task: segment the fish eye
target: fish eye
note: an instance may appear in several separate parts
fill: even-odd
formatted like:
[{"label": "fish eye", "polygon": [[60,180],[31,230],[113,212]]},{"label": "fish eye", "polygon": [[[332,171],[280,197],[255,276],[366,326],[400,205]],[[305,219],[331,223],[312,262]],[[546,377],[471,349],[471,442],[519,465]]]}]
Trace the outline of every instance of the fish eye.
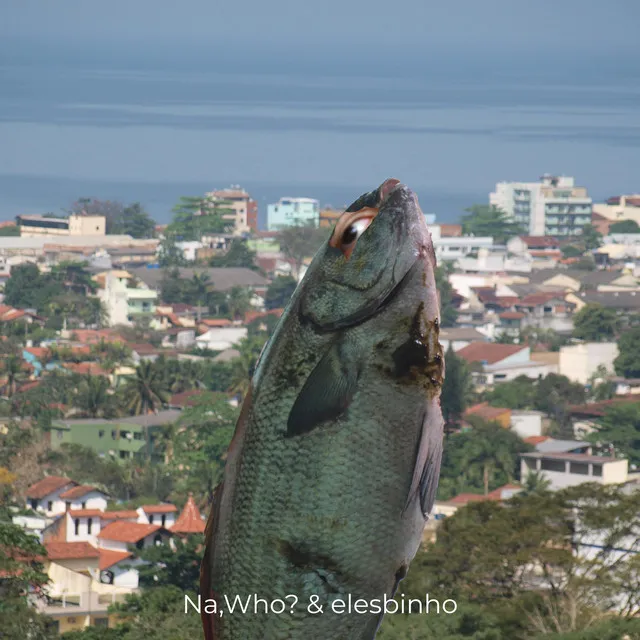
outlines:
[{"label": "fish eye", "polygon": [[333,247],[341,250],[346,259],[350,259],[349,258],[354,249],[358,239],[371,224],[378,212],[378,209],[365,209],[355,212],[350,212],[344,215],[338,222],[329,243]]}]

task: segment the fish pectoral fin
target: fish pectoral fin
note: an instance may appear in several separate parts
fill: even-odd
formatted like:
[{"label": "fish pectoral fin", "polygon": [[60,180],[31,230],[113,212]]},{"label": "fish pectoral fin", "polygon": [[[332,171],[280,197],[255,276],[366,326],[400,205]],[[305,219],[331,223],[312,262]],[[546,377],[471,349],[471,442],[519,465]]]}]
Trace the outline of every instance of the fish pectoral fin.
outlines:
[{"label": "fish pectoral fin", "polygon": [[443,448],[443,423],[436,399],[431,407],[427,407],[423,421],[421,433],[417,451],[412,480],[403,513],[407,509],[417,495],[423,515],[426,518],[433,508],[438,485]]},{"label": "fish pectoral fin", "polygon": [[287,438],[308,433],[323,423],[336,419],[348,408],[356,392],[360,369],[356,357],[350,357],[348,346],[344,341],[336,341],[329,349],[312,371],[302,388],[290,412],[287,424]]}]

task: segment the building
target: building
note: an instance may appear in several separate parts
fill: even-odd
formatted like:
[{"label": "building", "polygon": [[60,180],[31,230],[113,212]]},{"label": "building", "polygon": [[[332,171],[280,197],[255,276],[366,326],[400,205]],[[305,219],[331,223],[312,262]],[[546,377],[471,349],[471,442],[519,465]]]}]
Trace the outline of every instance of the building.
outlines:
[{"label": "building", "polygon": [[534,472],[543,475],[550,483],[550,490],[557,490],[587,482],[595,482],[601,484],[617,484],[626,482],[628,478],[628,460],[581,453],[544,453],[536,452],[521,454],[521,469],[520,474],[521,480],[524,484],[528,475]]},{"label": "building", "polygon": [[558,372],[573,381],[586,385],[591,377],[601,365],[609,372],[613,371],[613,363],[619,354],[617,343],[613,342],[587,342],[579,344],[561,347],[560,352]]},{"label": "building", "polygon": [[523,439],[531,437],[541,436],[543,429],[543,413],[538,411],[516,410],[512,410],[511,415],[510,429]]},{"label": "building", "polygon": [[205,523],[191,493],[190,493],[187,501],[180,515],[171,528],[171,533],[175,535],[184,536],[195,534],[202,534],[205,530]]},{"label": "building", "polygon": [[284,227],[300,224],[310,224],[316,227],[319,225],[320,213],[319,201],[311,198],[288,198],[281,198],[278,203],[268,205],[267,213],[268,227],[269,231],[276,231]]},{"label": "building", "polygon": [[621,195],[610,198],[604,203],[593,203],[593,212],[612,222],[617,222],[625,220],[633,220],[640,225],[640,194],[635,194],[631,195]]},{"label": "building", "polygon": [[203,349],[208,349],[214,351],[224,351],[238,344],[242,340],[247,337],[248,331],[247,327],[219,327],[217,328],[211,328],[195,339],[196,347]]},{"label": "building", "polygon": [[130,459],[143,452],[147,445],[145,435],[148,429],[149,446],[152,454],[158,429],[162,425],[171,423],[178,419],[180,411],[166,410],[154,414],[110,420],[97,418],[54,420],[50,430],[50,447],[55,450],[65,443],[79,444],[94,450],[102,457],[110,457],[116,460],[125,460]]},{"label": "building", "polygon": [[341,210],[337,210],[329,208],[326,208],[319,211],[319,227],[326,228],[333,227],[337,221],[344,212]]},{"label": "building", "polygon": [[501,182],[496,184],[496,189],[489,197],[490,204],[500,209],[520,224],[533,236],[571,236],[580,235],[583,227],[591,224],[592,208],[592,199],[588,195],[586,188],[576,186],[573,177],[546,175],[537,183],[511,182]]},{"label": "building", "polygon": [[71,214],[68,218],[60,218],[35,215],[24,215],[15,217],[20,229],[20,237],[53,236],[104,236],[106,232],[106,218],[103,216]]},{"label": "building", "polygon": [[251,198],[250,194],[243,189],[238,185],[234,185],[225,189],[212,191],[205,194],[206,198],[220,207],[230,209],[234,213],[226,213],[222,215],[223,219],[233,222],[234,231],[234,235],[241,235],[253,231],[257,231],[258,215],[258,211],[257,202]]},{"label": "building", "polygon": [[439,341],[445,353],[450,345],[455,352],[473,342],[488,342],[488,338],[477,330],[472,328],[456,327],[449,327],[445,328],[441,328],[439,334]]},{"label": "building", "polygon": [[134,287],[130,286],[134,278],[129,272],[120,270],[113,270],[96,276],[99,286],[97,295],[104,305],[107,312],[108,321],[111,326],[122,325],[133,325],[136,319],[146,316],[151,317],[155,314],[158,292],[145,286]]},{"label": "building", "polygon": [[68,478],[57,476],[48,476],[29,487],[26,493],[27,503],[27,507],[37,512],[42,512],[48,515],[64,512],[66,507],[64,499],[60,495],[73,487],[79,484]]}]

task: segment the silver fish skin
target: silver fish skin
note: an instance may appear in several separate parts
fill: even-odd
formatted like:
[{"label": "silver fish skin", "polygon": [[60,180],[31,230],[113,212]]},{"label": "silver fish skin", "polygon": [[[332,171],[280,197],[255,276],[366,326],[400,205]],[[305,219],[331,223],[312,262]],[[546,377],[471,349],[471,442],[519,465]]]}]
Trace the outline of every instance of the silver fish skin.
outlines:
[{"label": "silver fish skin", "polygon": [[[223,481],[216,491],[207,529],[201,576],[202,617],[206,640],[372,640],[383,618],[372,603],[366,613],[346,612],[336,601],[391,599],[418,549],[428,513],[432,510],[439,477],[443,438],[443,423],[439,398],[444,372],[444,356],[439,340],[439,300],[434,277],[435,257],[430,234],[413,191],[391,178],[375,190],[358,198],[338,221],[330,239],[315,256],[259,360],[229,451]],[[218,612],[237,596],[251,605],[247,613],[204,613],[204,602],[217,601]],[[254,596],[270,602],[283,599],[287,608],[282,614],[254,612]],[[324,610],[316,615],[307,609],[313,595]]]}]

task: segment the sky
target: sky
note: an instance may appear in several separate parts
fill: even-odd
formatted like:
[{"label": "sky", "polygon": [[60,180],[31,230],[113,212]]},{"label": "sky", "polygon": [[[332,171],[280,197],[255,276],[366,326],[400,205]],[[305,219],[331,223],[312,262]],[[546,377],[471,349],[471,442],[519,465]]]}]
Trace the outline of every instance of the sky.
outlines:
[{"label": "sky", "polygon": [[524,55],[541,58],[550,53],[576,61],[615,54],[618,59],[640,55],[640,41],[637,37],[640,4],[631,0],[540,0],[536,3],[510,0],[396,0],[387,3],[381,0],[323,0],[317,3],[294,0],[114,0],[99,2],[92,0],[4,0],[0,5],[0,53],[4,56],[28,56],[29,42],[51,47],[55,54],[82,46],[89,57],[104,51],[117,56],[117,46],[137,45],[140,58],[145,57],[145,48],[165,43],[167,59],[211,52],[226,53],[230,63],[249,62],[257,65],[263,57],[317,64],[340,63],[391,66],[418,61],[437,66],[442,57],[465,57],[471,68],[478,57]]}]

